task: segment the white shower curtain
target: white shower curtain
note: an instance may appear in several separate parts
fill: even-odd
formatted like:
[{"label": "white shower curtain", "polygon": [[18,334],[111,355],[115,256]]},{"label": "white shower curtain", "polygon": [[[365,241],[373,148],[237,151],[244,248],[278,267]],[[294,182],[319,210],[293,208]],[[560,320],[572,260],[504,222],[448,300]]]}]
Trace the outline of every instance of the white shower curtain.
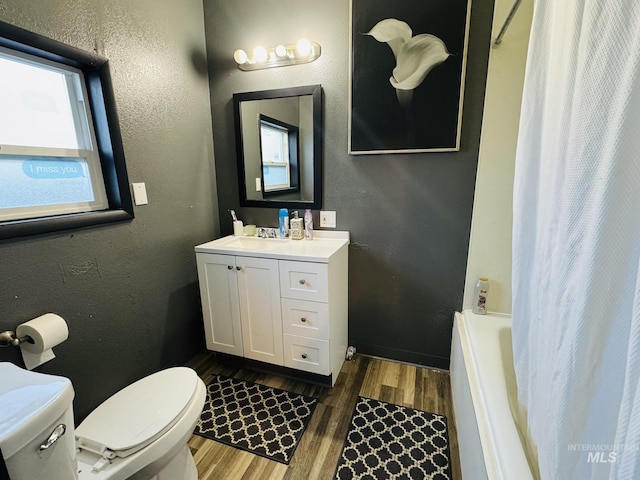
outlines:
[{"label": "white shower curtain", "polygon": [[529,433],[536,446],[541,478],[552,480],[640,479],[640,0],[535,0],[518,144],[514,190],[513,265],[513,347],[520,402],[527,410]]}]

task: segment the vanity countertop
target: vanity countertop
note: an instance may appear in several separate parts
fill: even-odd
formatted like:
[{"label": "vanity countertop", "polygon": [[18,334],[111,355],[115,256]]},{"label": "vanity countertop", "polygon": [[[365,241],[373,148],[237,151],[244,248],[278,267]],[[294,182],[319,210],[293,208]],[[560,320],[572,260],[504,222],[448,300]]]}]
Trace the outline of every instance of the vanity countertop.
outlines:
[{"label": "vanity countertop", "polygon": [[195,253],[207,253],[237,255],[267,258],[325,263],[342,248],[347,248],[349,241],[349,231],[329,231],[315,230],[312,240],[302,240],[263,238],[252,236],[228,236],[199,245],[195,247]]}]

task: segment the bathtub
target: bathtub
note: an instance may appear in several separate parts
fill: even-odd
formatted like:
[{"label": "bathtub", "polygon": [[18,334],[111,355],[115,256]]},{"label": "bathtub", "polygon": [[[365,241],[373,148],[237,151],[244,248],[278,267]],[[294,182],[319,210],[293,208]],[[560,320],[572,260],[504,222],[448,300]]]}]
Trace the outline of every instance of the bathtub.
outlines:
[{"label": "bathtub", "polygon": [[526,430],[514,419],[519,417],[516,396],[516,387],[511,344],[511,316],[502,314],[475,315],[469,310],[455,313],[452,341],[450,375],[462,475],[465,480],[529,480],[537,478],[536,469],[530,467],[530,460],[535,458],[525,446]]}]

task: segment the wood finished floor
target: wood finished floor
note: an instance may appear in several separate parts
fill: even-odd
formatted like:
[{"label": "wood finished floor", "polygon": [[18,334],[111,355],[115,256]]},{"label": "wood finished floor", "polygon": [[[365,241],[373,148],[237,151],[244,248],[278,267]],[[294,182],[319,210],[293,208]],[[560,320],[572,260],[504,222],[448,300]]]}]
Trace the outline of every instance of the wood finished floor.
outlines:
[{"label": "wood finished floor", "polygon": [[191,436],[189,445],[197,465],[199,480],[221,479],[228,480],[295,480],[299,479],[320,480],[333,478],[356,401],[358,395],[444,415],[448,420],[452,479],[461,480],[457,439],[453,414],[449,376],[446,372],[357,355],[354,361],[345,362],[334,387],[329,388],[250,370],[234,368],[217,362],[213,353],[203,352],[187,365],[195,369],[206,384],[213,374],[220,374],[316,397],[320,401],[289,465],[284,465],[196,435]]}]

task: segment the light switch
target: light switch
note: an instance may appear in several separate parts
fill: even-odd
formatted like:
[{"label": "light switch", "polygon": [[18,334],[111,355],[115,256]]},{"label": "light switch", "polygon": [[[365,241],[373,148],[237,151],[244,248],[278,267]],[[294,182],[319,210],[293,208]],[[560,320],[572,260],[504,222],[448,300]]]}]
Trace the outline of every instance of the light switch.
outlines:
[{"label": "light switch", "polygon": [[147,192],[146,191],[145,183],[131,183],[132,187],[134,199],[134,203],[137,205],[144,205],[148,204]]},{"label": "light switch", "polygon": [[336,228],[336,211],[320,211],[320,227],[332,228]]}]

